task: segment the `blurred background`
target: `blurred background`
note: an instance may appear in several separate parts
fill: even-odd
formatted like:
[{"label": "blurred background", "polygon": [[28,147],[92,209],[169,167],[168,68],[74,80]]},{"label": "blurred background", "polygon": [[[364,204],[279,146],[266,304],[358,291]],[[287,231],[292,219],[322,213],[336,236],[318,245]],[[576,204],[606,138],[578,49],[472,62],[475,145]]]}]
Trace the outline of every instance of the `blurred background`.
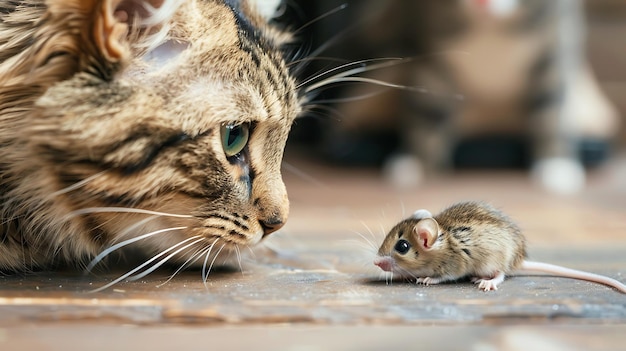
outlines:
[{"label": "blurred background", "polygon": [[297,39],[292,48],[293,65],[309,101],[304,116],[296,121],[287,150],[333,166],[375,169],[391,183],[403,188],[414,187],[437,175],[461,169],[500,170],[525,170],[549,191],[560,193],[574,193],[582,188],[589,171],[621,157],[626,147],[626,44],[626,2],[619,0],[428,0],[416,1],[394,0],[320,0],[314,1],[290,0],[276,20],[289,24]]}]

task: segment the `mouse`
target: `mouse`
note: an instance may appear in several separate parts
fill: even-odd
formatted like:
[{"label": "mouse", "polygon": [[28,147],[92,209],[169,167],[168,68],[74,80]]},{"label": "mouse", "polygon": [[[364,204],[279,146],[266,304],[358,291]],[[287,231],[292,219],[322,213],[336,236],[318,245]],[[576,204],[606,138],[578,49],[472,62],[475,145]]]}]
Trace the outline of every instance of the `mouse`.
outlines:
[{"label": "mouse", "polygon": [[546,263],[527,260],[526,239],[517,224],[508,216],[488,203],[475,201],[464,201],[452,205],[435,215],[424,209],[417,211],[394,226],[385,237],[374,260],[374,264],[386,272],[427,285],[431,285],[468,278],[482,290],[487,291],[497,290],[499,284],[503,282],[506,276],[521,271],[532,273],[546,273],[553,276],[583,280],[606,285],[626,294],[626,285],[609,277]]}]

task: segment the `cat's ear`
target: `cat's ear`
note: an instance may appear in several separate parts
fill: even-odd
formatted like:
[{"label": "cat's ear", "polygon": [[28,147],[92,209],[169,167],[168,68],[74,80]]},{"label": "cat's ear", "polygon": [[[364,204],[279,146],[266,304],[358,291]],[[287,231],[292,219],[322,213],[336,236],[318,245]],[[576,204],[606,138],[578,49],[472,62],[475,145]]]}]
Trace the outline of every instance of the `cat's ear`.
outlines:
[{"label": "cat's ear", "polygon": [[[131,44],[148,48],[157,46],[167,33],[168,29],[167,23],[173,16],[180,4],[180,0],[101,0],[100,6],[95,15],[93,36],[95,41],[103,55],[108,59],[113,61],[123,59],[125,55],[129,53],[128,49]],[[132,42],[128,35],[141,41],[143,43]]]},{"label": "cat's ear", "polygon": [[72,30],[80,30],[85,41],[93,45],[90,49],[94,49],[105,59],[111,62],[120,62],[130,54],[130,47],[137,44],[133,40],[152,40],[163,31],[167,31],[167,23],[173,15],[180,4],[181,0],[47,0],[49,12],[58,17],[67,21],[67,26],[77,26]]},{"label": "cat's ear", "polygon": [[274,17],[275,17],[279,9],[283,3],[283,0],[250,0],[251,5],[254,7],[265,20],[269,20]]},{"label": "cat's ear", "polygon": [[[132,23],[130,17],[130,10],[125,9],[126,2],[117,0],[104,0],[96,5],[93,22],[93,36],[94,42],[99,50],[107,60],[114,61],[119,61],[124,58],[127,49],[123,38],[127,35],[129,27],[129,23]],[[129,0],[128,3],[133,3]]]},{"label": "cat's ear", "polygon": [[439,236],[440,231],[439,226],[437,222],[434,218],[426,218],[421,220],[414,226],[413,233],[415,235],[420,247],[426,251],[432,250],[434,245],[436,241]]}]

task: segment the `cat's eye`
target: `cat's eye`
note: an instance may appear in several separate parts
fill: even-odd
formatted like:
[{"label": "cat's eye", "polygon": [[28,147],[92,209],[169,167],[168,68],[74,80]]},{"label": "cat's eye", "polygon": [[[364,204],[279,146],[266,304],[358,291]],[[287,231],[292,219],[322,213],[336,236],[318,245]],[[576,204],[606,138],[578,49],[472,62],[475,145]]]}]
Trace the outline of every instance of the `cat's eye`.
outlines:
[{"label": "cat's eye", "polygon": [[223,148],[226,156],[231,157],[235,156],[242,152],[246,146],[248,142],[249,136],[249,124],[240,124],[236,125],[232,124],[228,124],[221,127],[221,136]]},{"label": "cat's eye", "polygon": [[404,240],[399,240],[396,244],[394,248],[397,252],[404,255],[405,254],[410,250],[411,246],[411,245],[408,241]]}]

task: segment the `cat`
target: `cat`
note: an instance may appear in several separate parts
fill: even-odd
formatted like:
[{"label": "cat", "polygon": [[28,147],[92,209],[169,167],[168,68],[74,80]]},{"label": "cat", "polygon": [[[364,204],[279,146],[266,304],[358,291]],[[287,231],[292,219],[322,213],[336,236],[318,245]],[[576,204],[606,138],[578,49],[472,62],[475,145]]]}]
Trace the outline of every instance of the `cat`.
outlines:
[{"label": "cat", "polygon": [[284,147],[293,121],[302,110],[302,100],[281,48],[292,40],[289,33],[269,24],[268,19],[255,11],[255,4],[244,0],[0,0],[0,245],[0,272],[8,273],[47,269],[66,264],[91,268],[112,252],[135,246],[149,259],[142,267],[157,267],[166,262],[181,265],[202,264],[205,269],[221,254],[233,254],[260,241],[283,226],[289,215],[289,202],[280,171]]}]

